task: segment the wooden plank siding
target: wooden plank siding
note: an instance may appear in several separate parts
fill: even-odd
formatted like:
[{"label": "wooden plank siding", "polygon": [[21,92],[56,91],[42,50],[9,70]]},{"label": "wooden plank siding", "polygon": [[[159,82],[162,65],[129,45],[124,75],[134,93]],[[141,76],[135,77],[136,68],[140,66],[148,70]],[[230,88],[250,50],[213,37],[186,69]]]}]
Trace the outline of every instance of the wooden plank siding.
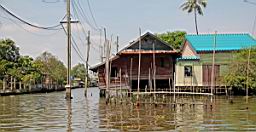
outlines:
[{"label": "wooden plank siding", "polygon": [[[115,77],[110,77],[110,87],[115,87],[115,86],[120,84],[120,76],[119,69],[121,68],[122,73],[121,74],[122,86],[131,87],[131,81],[137,81],[138,77],[138,56],[136,55],[122,55],[117,59],[111,62],[111,68],[113,69],[117,69],[117,76]],[[169,55],[161,54],[157,54],[156,57],[156,80],[169,80],[169,79],[173,80],[174,64],[175,58]],[[148,80],[150,75],[151,79],[153,76],[153,56],[152,54],[148,54],[146,55],[142,55],[141,64],[141,74],[140,79],[143,80]],[[101,66],[98,71],[99,81],[99,87],[104,88],[106,84],[105,77],[105,67]],[[131,58],[132,60],[133,65],[131,68]],[[132,74],[129,73],[132,68]]]}]

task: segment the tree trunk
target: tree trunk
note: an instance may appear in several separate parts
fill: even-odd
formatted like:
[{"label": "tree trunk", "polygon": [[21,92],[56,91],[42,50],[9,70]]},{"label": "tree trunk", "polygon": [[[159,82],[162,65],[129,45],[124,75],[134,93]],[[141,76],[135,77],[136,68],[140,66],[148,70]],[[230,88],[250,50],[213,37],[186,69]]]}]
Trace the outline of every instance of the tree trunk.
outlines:
[{"label": "tree trunk", "polygon": [[195,22],[196,32],[198,36],[198,31],[197,18],[197,14],[196,9],[194,9],[194,14]]}]

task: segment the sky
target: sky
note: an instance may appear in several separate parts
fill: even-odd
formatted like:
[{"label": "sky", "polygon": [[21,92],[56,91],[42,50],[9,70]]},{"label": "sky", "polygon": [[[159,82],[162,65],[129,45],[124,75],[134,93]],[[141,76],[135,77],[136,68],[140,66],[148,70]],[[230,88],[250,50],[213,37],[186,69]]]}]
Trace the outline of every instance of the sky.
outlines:
[{"label": "sky", "polygon": [[[100,48],[99,48],[103,41],[103,35],[98,28],[106,27],[107,31],[107,37],[110,41],[111,37],[114,42],[116,36],[119,36],[120,48],[124,47],[131,41],[139,37],[139,28],[141,28],[142,32],[163,33],[169,31],[173,31],[180,30],[185,31],[190,34],[195,34],[194,18],[193,14],[189,14],[181,10],[180,6],[185,0],[80,0],[76,0],[71,9],[72,19],[81,21],[81,24],[72,24],[72,32],[74,39],[83,59],[85,59],[86,53],[86,35],[88,30],[90,30],[92,39],[89,63],[92,66],[100,62]],[[53,54],[66,64],[66,55],[67,39],[64,30],[52,31],[37,29],[26,25],[9,16],[0,9],[0,38],[10,38],[14,40],[19,47],[22,55],[28,55],[34,58],[40,55],[42,52],[47,51]],[[204,11],[204,15],[198,17],[198,21],[199,33],[213,33],[216,31],[219,33],[248,33],[256,35],[256,30],[253,30],[253,24],[256,17],[256,5],[243,2],[245,0],[208,0],[208,4]],[[0,4],[2,5],[18,16],[27,21],[36,25],[49,26],[58,24],[64,17],[66,13],[66,4],[65,0],[0,0]],[[72,64],[73,66],[78,63],[84,63],[73,49],[72,51]],[[251,0],[251,1],[256,3],[256,0]],[[116,47],[114,43],[111,47]],[[112,53],[116,53],[115,48]],[[88,7],[88,1],[89,1],[90,5]]]}]

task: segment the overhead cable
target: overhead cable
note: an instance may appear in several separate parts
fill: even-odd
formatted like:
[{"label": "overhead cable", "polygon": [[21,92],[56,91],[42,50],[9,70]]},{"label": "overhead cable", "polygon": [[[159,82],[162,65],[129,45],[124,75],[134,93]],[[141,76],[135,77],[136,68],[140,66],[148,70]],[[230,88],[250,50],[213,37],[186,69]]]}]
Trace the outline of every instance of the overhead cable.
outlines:
[{"label": "overhead cable", "polygon": [[61,24],[56,25],[52,26],[47,26],[49,27],[35,25],[26,21],[21,18],[17,16],[13,13],[4,7],[0,4],[0,8],[5,11],[5,12],[18,20],[23,23],[35,28],[49,30],[58,30],[62,29],[61,26]]}]

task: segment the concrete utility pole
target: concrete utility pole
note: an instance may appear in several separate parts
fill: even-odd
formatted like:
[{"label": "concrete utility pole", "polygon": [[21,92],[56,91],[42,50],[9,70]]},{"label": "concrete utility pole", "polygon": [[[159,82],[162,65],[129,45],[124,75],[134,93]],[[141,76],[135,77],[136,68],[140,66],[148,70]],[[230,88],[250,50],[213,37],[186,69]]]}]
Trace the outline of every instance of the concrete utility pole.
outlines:
[{"label": "concrete utility pole", "polygon": [[90,45],[91,41],[90,43],[90,31],[88,31],[87,43],[88,45],[87,50],[87,54],[86,58],[87,56],[86,61],[86,69],[85,84],[85,96],[87,96],[88,81],[88,75],[89,75],[88,73],[89,69],[88,71],[89,65],[89,63],[88,65],[89,61],[88,63],[89,59]]},{"label": "concrete utility pole", "polygon": [[64,97],[68,100],[72,99],[71,94],[71,86],[72,88],[71,84],[72,86],[71,81],[71,21],[70,6],[70,1],[72,0],[67,0],[67,58],[68,62],[67,77],[67,85],[65,86],[66,88],[66,97]]}]

